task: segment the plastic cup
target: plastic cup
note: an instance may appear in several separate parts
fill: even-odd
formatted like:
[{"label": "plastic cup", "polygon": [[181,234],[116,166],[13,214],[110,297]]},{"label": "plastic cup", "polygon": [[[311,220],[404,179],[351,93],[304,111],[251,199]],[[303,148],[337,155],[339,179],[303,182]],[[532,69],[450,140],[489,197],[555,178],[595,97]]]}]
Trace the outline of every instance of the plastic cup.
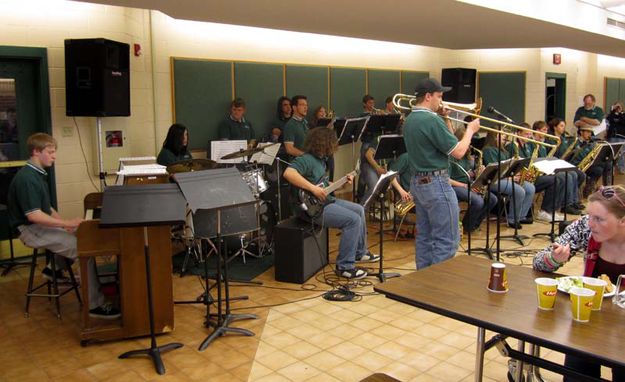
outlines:
[{"label": "plastic cup", "polygon": [[537,294],[538,304],[538,308],[542,310],[553,310],[555,304],[558,284],[557,280],[550,278],[536,278],[535,281]]},{"label": "plastic cup", "polygon": [[592,311],[593,300],[595,293],[594,291],[586,288],[572,287],[569,291],[570,295],[572,316],[573,320],[580,322],[588,322]]},{"label": "plastic cup", "polygon": [[595,293],[593,300],[592,310],[597,311],[601,310],[602,303],[603,299],[603,295],[606,287],[607,287],[607,282],[601,279],[588,277],[583,277],[583,287],[594,291]]}]

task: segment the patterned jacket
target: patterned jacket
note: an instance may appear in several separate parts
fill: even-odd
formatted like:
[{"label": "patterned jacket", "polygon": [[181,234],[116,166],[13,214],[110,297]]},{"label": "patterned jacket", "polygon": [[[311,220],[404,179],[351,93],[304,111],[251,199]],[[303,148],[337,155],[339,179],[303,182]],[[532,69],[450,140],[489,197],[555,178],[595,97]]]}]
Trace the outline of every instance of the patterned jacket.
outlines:
[{"label": "patterned jacket", "polygon": [[[584,275],[588,272],[587,266],[588,259],[593,260],[596,255],[595,251],[588,251],[591,234],[590,228],[588,224],[589,216],[585,215],[568,226],[563,234],[556,238],[555,243],[562,245],[570,244],[571,257],[578,253],[582,252],[584,256],[585,270]],[[533,263],[534,270],[545,272],[554,272],[562,266],[552,262],[549,255],[551,254],[553,247],[553,243],[546,248],[540,251],[534,256]]]}]

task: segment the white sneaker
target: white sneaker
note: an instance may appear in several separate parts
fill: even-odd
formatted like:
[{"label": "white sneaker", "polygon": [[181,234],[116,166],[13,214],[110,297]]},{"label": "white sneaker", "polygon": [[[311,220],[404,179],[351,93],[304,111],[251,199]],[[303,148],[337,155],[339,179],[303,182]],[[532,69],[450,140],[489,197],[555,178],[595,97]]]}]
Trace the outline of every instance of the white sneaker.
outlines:
[{"label": "white sneaker", "polygon": [[[550,213],[544,210],[540,210],[536,218],[537,220],[549,223],[553,222],[552,221],[552,213]],[[556,212],[554,216],[555,217],[555,221],[563,221],[564,219],[563,215],[561,213],[557,212]]]}]

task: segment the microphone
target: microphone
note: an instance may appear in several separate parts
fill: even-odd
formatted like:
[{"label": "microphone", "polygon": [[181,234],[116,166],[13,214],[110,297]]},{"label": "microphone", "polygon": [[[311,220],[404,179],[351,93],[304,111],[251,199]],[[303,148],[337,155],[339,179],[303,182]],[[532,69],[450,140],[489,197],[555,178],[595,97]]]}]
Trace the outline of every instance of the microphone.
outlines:
[{"label": "microphone", "polygon": [[504,114],[500,112],[492,106],[489,106],[487,110],[489,113],[497,115],[500,118],[510,123],[514,123],[514,121],[510,118]]}]

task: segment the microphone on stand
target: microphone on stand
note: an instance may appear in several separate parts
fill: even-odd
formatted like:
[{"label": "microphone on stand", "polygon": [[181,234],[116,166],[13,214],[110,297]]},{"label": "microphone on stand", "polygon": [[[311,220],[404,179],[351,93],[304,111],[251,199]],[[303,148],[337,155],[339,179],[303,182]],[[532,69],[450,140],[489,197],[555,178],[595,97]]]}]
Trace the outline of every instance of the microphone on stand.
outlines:
[{"label": "microphone on stand", "polygon": [[497,115],[497,116],[503,120],[504,120],[509,123],[514,123],[514,122],[511,118],[504,114],[500,112],[492,106],[489,106],[487,110],[489,113]]}]

